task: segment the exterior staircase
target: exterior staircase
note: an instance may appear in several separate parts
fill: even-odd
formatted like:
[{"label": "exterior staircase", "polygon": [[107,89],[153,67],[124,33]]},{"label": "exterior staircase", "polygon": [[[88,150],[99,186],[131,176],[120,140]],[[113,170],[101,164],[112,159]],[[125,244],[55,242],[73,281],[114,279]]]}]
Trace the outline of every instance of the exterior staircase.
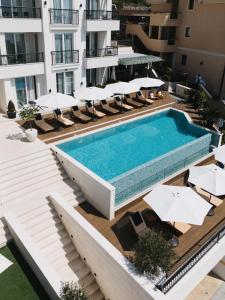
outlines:
[{"label": "exterior staircase", "polygon": [[49,263],[56,272],[61,282],[72,282],[70,281],[78,282],[85,290],[90,300],[103,300],[104,298],[96,281],[94,276],[77,251],[69,235],[55,209],[52,203],[47,198],[43,198],[38,202],[33,202],[26,208],[21,209],[15,213],[17,219],[30,237],[32,241],[37,247],[42,255],[48,259]]},{"label": "exterior staircase", "polygon": [[21,207],[33,208],[34,203],[36,203],[38,207],[44,197],[46,197],[53,191],[57,192],[74,207],[86,200],[81,190],[77,184],[71,180],[48,146],[38,149],[34,150],[28,154],[21,155],[13,159],[6,161],[1,161],[0,176],[0,246],[5,244],[8,239],[10,239],[10,235],[4,222],[1,218],[5,210],[9,209],[15,212]]},{"label": "exterior staircase", "polygon": [[146,34],[141,25],[137,24],[128,23],[127,25],[126,23],[126,35],[128,35],[128,34],[137,36],[142,43],[145,47],[147,49],[151,51],[153,51],[154,44],[153,43],[151,38]]}]

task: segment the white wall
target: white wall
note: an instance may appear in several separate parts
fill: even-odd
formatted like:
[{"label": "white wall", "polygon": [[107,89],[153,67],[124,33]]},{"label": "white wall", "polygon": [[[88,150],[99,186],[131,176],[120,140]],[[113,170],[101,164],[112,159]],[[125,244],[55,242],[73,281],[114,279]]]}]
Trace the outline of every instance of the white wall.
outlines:
[{"label": "white wall", "polygon": [[10,33],[15,32],[13,33],[36,32],[42,32],[42,28],[41,19],[23,19],[21,22],[21,19],[11,18],[0,18],[0,32],[6,32]]},{"label": "white wall", "polygon": [[22,225],[18,221],[14,215],[14,214],[10,212],[6,212],[5,215],[6,222],[14,241],[22,254],[34,272],[51,299],[55,300],[59,298],[59,294],[61,286],[60,280],[55,272],[49,264],[47,260],[42,256],[40,252],[25,231]]},{"label": "white wall", "polygon": [[132,264],[86,220],[57,194],[53,193],[50,198],[58,214],[62,216],[62,221],[69,234],[73,236],[72,240],[79,253],[84,260],[85,257],[87,265],[91,268],[92,273],[96,273],[96,280],[106,299],[115,300],[142,300],[165,299],[165,296],[158,290],[154,286],[151,282],[142,276],[137,274]]},{"label": "white wall", "polygon": [[52,146],[52,150],[72,180],[76,182],[80,187],[85,196],[92,205],[107,218],[111,220],[114,218],[115,189],[112,185],[102,179],[81,164],[79,162],[72,158],[64,152],[59,149],[58,147]]}]

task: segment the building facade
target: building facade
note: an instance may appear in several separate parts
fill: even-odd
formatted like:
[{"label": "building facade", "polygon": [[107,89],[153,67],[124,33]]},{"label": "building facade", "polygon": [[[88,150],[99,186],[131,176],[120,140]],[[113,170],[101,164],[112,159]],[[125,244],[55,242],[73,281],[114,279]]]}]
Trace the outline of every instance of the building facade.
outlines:
[{"label": "building facade", "polygon": [[[148,3],[150,8],[148,13],[146,9],[144,13],[139,9],[130,11],[125,9],[121,14],[128,17],[128,21],[126,25],[126,34],[138,40],[137,47],[141,45],[149,52],[160,56],[165,59],[169,65],[178,70],[188,74],[190,79],[194,80],[197,74],[201,75],[205,81],[208,89],[212,94],[217,95],[222,98],[225,97],[225,19],[225,0],[220,0],[149,0],[145,2]],[[138,16],[149,17],[149,23],[146,31],[146,23],[144,28],[142,23],[132,22],[132,15],[135,19]]]},{"label": "building facade", "polygon": [[0,7],[0,109],[6,112],[8,100],[12,100],[18,108],[30,101],[50,92],[59,92],[71,95],[75,89],[89,85],[101,84],[107,77],[108,68],[118,64],[118,48],[111,46],[111,32],[119,29],[119,22],[112,12],[112,0],[89,0],[85,1],[59,0],[44,1],[40,0],[0,0]]}]

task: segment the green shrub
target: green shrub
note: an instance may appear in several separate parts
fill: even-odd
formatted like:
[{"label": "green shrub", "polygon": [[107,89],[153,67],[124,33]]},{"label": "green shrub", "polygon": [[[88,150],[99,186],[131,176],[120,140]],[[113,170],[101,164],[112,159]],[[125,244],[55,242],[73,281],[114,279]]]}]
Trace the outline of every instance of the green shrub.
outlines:
[{"label": "green shrub", "polygon": [[88,300],[88,298],[83,288],[79,286],[79,285],[72,282],[71,283],[67,282],[65,282],[62,286],[60,293],[60,299],[63,300]]},{"label": "green shrub", "polygon": [[29,122],[30,128],[32,128],[32,122],[35,118],[35,115],[40,111],[41,107],[36,105],[37,104],[33,104],[29,105],[24,105],[20,111],[19,110],[19,115],[21,119]]},{"label": "green shrub", "polygon": [[9,100],[8,105],[8,112],[15,112],[16,111],[15,106],[12,100]]},{"label": "green shrub", "polygon": [[167,272],[170,268],[173,260],[176,256],[172,248],[166,240],[162,236],[162,235],[151,230],[144,237],[140,238],[135,248],[135,255],[133,261],[137,269],[143,274],[148,276],[157,275],[161,272],[159,271]]}]

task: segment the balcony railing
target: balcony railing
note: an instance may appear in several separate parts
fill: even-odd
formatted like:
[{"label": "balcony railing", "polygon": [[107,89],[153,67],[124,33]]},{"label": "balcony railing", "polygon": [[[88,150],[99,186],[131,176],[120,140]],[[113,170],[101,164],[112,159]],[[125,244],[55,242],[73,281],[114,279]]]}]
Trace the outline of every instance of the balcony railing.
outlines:
[{"label": "balcony railing", "polygon": [[41,53],[25,53],[9,55],[0,55],[0,65],[9,65],[20,64],[33,63],[44,62],[44,56],[43,52],[39,52]]},{"label": "balcony railing", "polygon": [[50,24],[67,24],[78,25],[79,23],[79,11],[77,10],[58,9],[51,9],[49,10],[50,18]]},{"label": "balcony railing", "polygon": [[7,6],[0,6],[0,18],[41,18],[41,10],[40,8],[30,7],[25,7]]},{"label": "balcony railing", "polygon": [[117,56],[118,54],[118,47],[105,47],[107,48],[97,49],[86,49],[86,57],[89,58],[98,57],[113,56]]},{"label": "balcony railing", "polygon": [[158,284],[157,283],[157,287],[164,293],[167,293],[185,274],[195,266],[200,259],[212,249],[214,245],[216,245],[225,235],[225,225],[224,225],[214,233],[197,251],[183,264],[172,274],[168,277],[162,278]]},{"label": "balcony railing", "polygon": [[168,39],[168,45],[170,46],[174,46],[176,44],[176,40],[174,39]]},{"label": "balcony railing", "polygon": [[118,19],[118,13],[115,11],[96,10],[86,10],[86,19],[91,20],[109,20]]},{"label": "balcony railing", "polygon": [[79,63],[79,50],[66,50],[64,51],[53,51],[51,52],[52,56],[52,65],[61,64],[66,64]]}]

